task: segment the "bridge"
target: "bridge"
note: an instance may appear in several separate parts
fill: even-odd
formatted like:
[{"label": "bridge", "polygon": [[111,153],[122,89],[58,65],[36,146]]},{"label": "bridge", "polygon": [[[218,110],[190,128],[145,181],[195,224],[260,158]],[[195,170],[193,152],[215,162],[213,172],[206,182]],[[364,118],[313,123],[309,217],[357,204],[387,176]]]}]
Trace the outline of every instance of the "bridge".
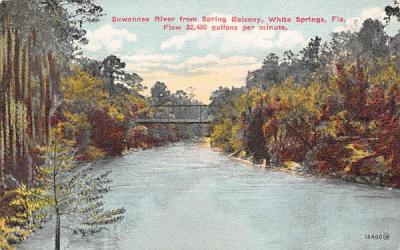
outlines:
[{"label": "bridge", "polygon": [[212,117],[209,113],[209,106],[200,104],[186,104],[182,105],[156,105],[150,106],[149,110],[145,113],[149,116],[135,119],[135,123],[140,124],[150,124],[154,123],[163,124],[208,124],[212,122]]}]

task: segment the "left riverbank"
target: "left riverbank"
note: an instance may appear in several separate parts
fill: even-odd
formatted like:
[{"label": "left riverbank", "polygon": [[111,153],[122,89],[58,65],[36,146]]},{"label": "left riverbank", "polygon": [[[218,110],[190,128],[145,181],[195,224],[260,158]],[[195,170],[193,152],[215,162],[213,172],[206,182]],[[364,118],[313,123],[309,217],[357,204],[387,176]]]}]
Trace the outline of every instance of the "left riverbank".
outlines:
[{"label": "left riverbank", "polygon": [[[0,225],[5,232],[7,232],[7,244],[11,244],[9,249],[8,247],[0,247],[1,250],[13,249],[13,245],[24,240],[28,239],[31,234],[42,229],[49,220],[51,220],[52,215],[51,210],[44,206],[42,209],[37,211],[31,215],[31,219],[28,223],[24,223],[21,217],[20,223],[17,229],[5,226],[5,221],[0,220]],[[125,155],[137,153],[144,150],[150,150],[155,148],[172,147],[184,143],[195,143],[203,145],[207,145],[209,140],[198,137],[191,139],[166,141],[155,144],[155,145],[138,148],[125,149],[119,156],[103,156],[96,159],[92,159],[91,161],[77,161],[75,167],[72,171],[77,171],[92,167],[98,161],[106,159],[116,159]],[[2,193],[2,204],[6,204],[15,203],[16,198],[21,201],[28,198],[29,194],[28,189],[24,189],[24,197],[20,197],[17,195],[21,195],[21,190],[13,194],[12,190]],[[16,207],[12,206],[5,206],[5,208],[11,210],[6,212],[11,214],[15,212]],[[0,240],[6,240],[5,238]]]}]

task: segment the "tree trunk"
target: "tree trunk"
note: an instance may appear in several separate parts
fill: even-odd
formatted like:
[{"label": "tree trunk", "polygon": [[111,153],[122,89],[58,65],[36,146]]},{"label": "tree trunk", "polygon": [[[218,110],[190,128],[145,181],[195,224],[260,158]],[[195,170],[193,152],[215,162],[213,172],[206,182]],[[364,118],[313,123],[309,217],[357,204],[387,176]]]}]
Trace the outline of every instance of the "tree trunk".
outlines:
[{"label": "tree trunk", "polygon": [[61,242],[60,244],[61,233],[60,229],[61,225],[60,214],[58,207],[56,210],[56,219],[55,236],[55,250],[60,250]]},{"label": "tree trunk", "polygon": [[[58,170],[55,163],[53,162],[52,161],[53,167],[53,192],[54,196],[53,197],[54,201],[54,205],[56,214],[56,218],[55,237],[55,250],[60,250],[60,241],[61,235],[60,226],[61,228],[60,210],[58,201],[57,184],[57,174]],[[57,148],[55,145],[54,154],[54,159],[58,158],[57,157]]]},{"label": "tree trunk", "polygon": [[60,74],[56,58],[50,50],[44,50],[40,53],[35,53],[35,33],[30,37],[21,36],[18,30],[10,22],[7,10],[1,18],[0,45],[0,186],[5,175],[10,174],[17,178],[20,183],[32,184],[35,175],[34,171],[36,164],[33,150],[38,146],[46,146],[50,143],[51,115],[56,107],[55,102],[59,90]]}]

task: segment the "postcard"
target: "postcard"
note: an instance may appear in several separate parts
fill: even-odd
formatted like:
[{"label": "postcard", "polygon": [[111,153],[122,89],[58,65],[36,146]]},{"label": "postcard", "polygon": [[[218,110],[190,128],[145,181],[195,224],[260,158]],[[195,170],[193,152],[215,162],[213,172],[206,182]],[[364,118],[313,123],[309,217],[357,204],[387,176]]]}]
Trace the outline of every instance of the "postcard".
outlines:
[{"label": "postcard", "polygon": [[63,249],[114,250],[281,250],[400,249],[400,2],[396,0],[280,0],[218,1],[200,0],[0,0],[0,250],[58,250]]}]

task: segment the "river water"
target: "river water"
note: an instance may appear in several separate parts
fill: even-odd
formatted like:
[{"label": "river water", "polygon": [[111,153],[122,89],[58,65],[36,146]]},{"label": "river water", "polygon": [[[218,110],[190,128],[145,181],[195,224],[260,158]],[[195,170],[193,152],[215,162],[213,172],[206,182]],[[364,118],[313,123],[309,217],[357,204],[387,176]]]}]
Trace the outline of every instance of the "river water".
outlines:
[{"label": "river water", "polygon": [[[96,164],[97,170],[112,170],[112,191],[106,196],[106,203],[111,207],[123,207],[127,210],[124,221],[110,226],[110,230],[88,237],[82,238],[66,231],[62,233],[62,249],[91,249],[95,250],[128,249],[155,249],[159,250],[176,249],[188,250],[195,249],[331,249],[400,249],[400,192],[384,190],[320,179],[302,177],[255,167],[230,159],[221,153],[215,152],[203,144],[181,144],[172,146],[131,153],[120,158],[104,160]],[[46,226],[21,244],[17,245],[17,249],[53,249],[53,222],[48,222]],[[386,234],[390,235],[390,239],[366,239],[366,234]]]}]

